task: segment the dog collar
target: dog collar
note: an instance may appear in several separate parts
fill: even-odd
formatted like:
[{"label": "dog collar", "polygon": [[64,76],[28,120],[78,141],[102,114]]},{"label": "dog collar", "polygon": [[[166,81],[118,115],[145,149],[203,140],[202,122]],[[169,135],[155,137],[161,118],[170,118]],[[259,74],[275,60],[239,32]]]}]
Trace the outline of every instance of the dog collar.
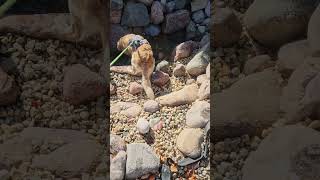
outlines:
[{"label": "dog collar", "polygon": [[131,39],[129,40],[129,44],[131,44],[131,45],[134,49],[135,50],[141,46],[142,45],[148,43],[148,41],[140,36],[136,35]]}]

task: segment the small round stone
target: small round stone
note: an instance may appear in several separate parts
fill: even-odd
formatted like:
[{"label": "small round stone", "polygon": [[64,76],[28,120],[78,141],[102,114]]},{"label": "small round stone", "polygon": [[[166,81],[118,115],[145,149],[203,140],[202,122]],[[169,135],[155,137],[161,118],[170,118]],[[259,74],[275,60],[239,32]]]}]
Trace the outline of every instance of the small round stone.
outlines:
[{"label": "small round stone", "polygon": [[143,134],[147,134],[149,132],[150,128],[149,124],[147,120],[143,118],[140,118],[137,123],[136,125],[137,129],[139,132],[139,133]]}]

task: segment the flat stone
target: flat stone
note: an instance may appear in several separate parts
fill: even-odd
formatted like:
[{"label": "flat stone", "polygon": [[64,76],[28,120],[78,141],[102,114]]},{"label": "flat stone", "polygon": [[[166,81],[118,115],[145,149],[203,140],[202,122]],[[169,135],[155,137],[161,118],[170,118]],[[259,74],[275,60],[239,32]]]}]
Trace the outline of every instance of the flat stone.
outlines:
[{"label": "flat stone", "polygon": [[135,179],[147,174],[152,173],[157,173],[159,169],[160,165],[160,161],[159,157],[155,154],[150,146],[144,143],[135,143],[131,144],[127,144],[127,152],[126,173],[126,178],[129,179]]}]

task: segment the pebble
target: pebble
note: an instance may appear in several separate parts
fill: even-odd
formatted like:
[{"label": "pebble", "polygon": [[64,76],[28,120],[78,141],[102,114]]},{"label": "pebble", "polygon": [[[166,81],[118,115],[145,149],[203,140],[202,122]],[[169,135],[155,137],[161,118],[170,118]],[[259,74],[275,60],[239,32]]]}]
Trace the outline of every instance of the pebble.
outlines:
[{"label": "pebble", "polygon": [[112,154],[116,154],[121,151],[126,151],[126,144],[124,140],[119,136],[114,134],[110,134],[110,153]]},{"label": "pebble", "polygon": [[140,84],[136,82],[132,82],[131,84],[130,82],[129,89],[129,93],[135,95],[140,93],[144,91],[143,86]]},{"label": "pebble", "polygon": [[197,11],[193,13],[192,14],[192,20],[196,23],[200,23],[205,19],[205,15],[203,11],[204,10],[200,10],[198,11]]},{"label": "pebble", "polygon": [[186,74],[186,69],[185,65],[179,63],[178,62],[173,70],[173,75],[177,77],[185,76]]},{"label": "pebble", "polygon": [[158,102],[153,100],[149,100],[145,102],[144,105],[144,111],[147,112],[154,113],[160,110],[160,107]]},{"label": "pebble", "polygon": [[168,73],[169,71],[169,62],[165,60],[163,60],[157,64],[156,69],[157,71],[161,71],[165,73]]},{"label": "pebble", "polygon": [[136,124],[137,129],[139,132],[139,133],[143,134],[147,134],[149,132],[150,128],[149,122],[145,119],[141,118],[137,121],[137,126]]}]

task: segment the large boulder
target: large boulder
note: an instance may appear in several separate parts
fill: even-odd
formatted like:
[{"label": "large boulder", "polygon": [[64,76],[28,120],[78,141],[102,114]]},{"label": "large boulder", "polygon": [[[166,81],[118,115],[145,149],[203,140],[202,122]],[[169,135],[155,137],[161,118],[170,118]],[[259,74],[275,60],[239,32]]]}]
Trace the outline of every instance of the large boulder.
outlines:
[{"label": "large boulder", "polygon": [[278,68],[281,73],[287,77],[289,77],[294,70],[303,63],[306,57],[311,54],[309,44],[307,40],[301,40],[283,45],[279,50],[278,55],[278,63],[277,61]]},{"label": "large boulder", "polygon": [[164,8],[160,2],[158,1],[154,1],[151,7],[151,22],[154,24],[160,24],[164,19]]},{"label": "large boulder", "polygon": [[198,76],[205,73],[206,71],[206,69],[210,61],[210,57],[208,53],[205,51],[200,51],[189,61],[186,67],[187,72],[192,76]]},{"label": "large boulder", "polygon": [[213,94],[214,104],[215,104],[212,111],[215,112],[212,120],[213,126],[213,130],[215,133],[215,141],[218,141],[224,138],[231,137],[237,137],[246,134],[253,135],[261,133],[262,130],[272,125],[279,117],[279,101],[281,93],[281,88],[279,83],[280,75],[275,71],[271,69],[267,69],[264,71],[250,75],[240,80],[224,91],[220,93]]},{"label": "large boulder", "polygon": [[310,115],[313,111],[312,107],[307,106],[307,104],[302,102],[303,96],[304,98],[306,88],[312,80],[314,78],[319,74],[320,70],[320,58],[310,57],[305,59],[303,64],[296,69],[289,78],[287,86],[283,88],[283,94],[281,98],[281,104],[280,108],[283,113],[287,123],[289,124],[297,122]]},{"label": "large boulder", "polygon": [[163,33],[168,34],[170,34],[181,30],[185,28],[189,23],[191,18],[190,17],[190,12],[187,10],[180,10],[173,12],[174,13],[167,14],[163,23],[162,28]]},{"label": "large boulder", "polygon": [[312,129],[301,126],[293,125],[295,126],[288,126],[275,129],[261,142],[257,150],[251,153],[245,162],[243,169],[243,180],[268,180],[275,179],[273,180],[300,179],[317,180],[320,176],[320,137],[320,133]]},{"label": "large boulder", "polygon": [[127,152],[126,173],[126,178],[129,179],[136,179],[144,175],[146,175],[150,173],[157,173],[160,166],[160,160],[152,149],[148,144],[142,143],[134,143],[132,144],[128,144],[127,147]]},{"label": "large boulder", "polygon": [[231,45],[237,42],[240,38],[242,30],[242,26],[239,19],[238,18],[233,12],[230,8],[218,8],[213,12],[214,20],[215,21],[212,21],[211,29],[213,41],[213,47],[226,47]]},{"label": "large boulder", "polygon": [[69,67],[68,67],[64,76],[63,85],[63,95],[66,101],[70,103],[70,104],[77,105],[88,102],[104,95],[107,91],[107,84],[104,78],[99,75],[96,73],[89,70],[86,66],[80,64],[76,64]]},{"label": "large boulder", "polygon": [[123,13],[121,21],[121,25],[132,27],[139,27],[148,25],[150,22],[150,20],[147,7],[142,3],[140,3],[128,2],[125,7]]},{"label": "large boulder", "polygon": [[284,44],[303,36],[306,32],[308,23],[311,15],[317,6],[319,2],[318,0],[299,1],[293,0],[255,0],[248,9],[244,17],[244,23],[250,35],[256,40],[260,43],[266,46],[273,47],[279,47]]}]

